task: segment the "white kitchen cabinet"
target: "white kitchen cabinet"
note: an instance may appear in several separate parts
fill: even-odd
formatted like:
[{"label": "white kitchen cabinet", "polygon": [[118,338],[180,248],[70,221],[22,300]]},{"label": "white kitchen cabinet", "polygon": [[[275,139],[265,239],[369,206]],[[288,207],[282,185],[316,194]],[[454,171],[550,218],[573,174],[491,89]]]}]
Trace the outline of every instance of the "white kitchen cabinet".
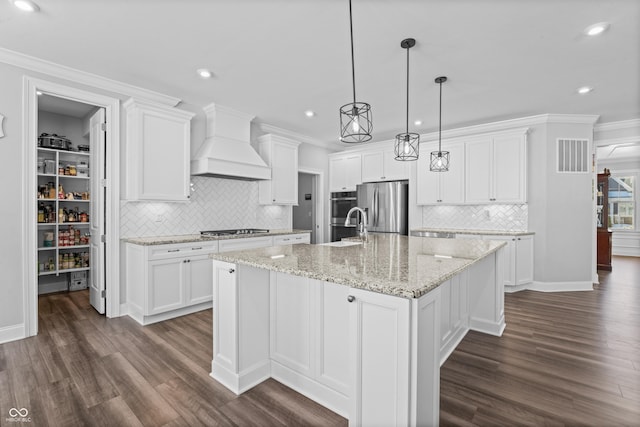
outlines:
[{"label": "white kitchen cabinet", "polygon": [[190,123],[193,113],[148,102],[130,99],[123,104],[126,115],[126,142],[125,146],[126,160],[125,199],[130,200],[167,201],[187,201],[190,197]]},{"label": "white kitchen cabinet", "polygon": [[212,263],[207,254],[218,252],[218,242],[213,241],[206,242],[144,246],[131,243],[125,244],[126,265],[127,301],[130,316],[142,324],[148,324],[211,307],[212,297],[211,279],[212,275]]},{"label": "white kitchen cabinet", "polygon": [[270,180],[263,180],[259,181],[259,203],[265,205],[298,205],[298,150],[299,142],[279,136],[271,134],[267,134],[258,138],[258,152],[267,165],[270,166],[272,171]]},{"label": "white kitchen cabinet", "polygon": [[465,158],[466,162],[465,183],[465,201],[469,204],[494,203],[526,203],[526,131],[516,131],[488,135],[475,138],[465,143]]},{"label": "white kitchen cabinet", "polygon": [[349,341],[351,378],[349,423],[352,425],[409,426],[410,355],[410,334],[411,326],[410,299],[391,296],[359,289],[350,289],[350,298],[354,298],[350,304],[349,315],[350,336]]},{"label": "white kitchen cabinet", "polygon": [[300,244],[304,243],[309,244],[310,242],[310,233],[300,233],[296,234],[279,235],[273,236],[273,246],[285,245],[292,244]]},{"label": "white kitchen cabinet", "polygon": [[416,199],[418,205],[447,204],[463,204],[465,201],[465,152],[464,145],[460,143],[454,144],[446,144],[446,148],[450,153],[450,163],[449,170],[445,172],[434,172],[430,171],[430,152],[437,150],[437,143],[424,144],[420,149],[421,154],[417,162],[417,179],[416,186],[417,190]]},{"label": "white kitchen cabinet", "polygon": [[270,347],[271,359],[279,364],[273,367],[274,377],[287,383],[289,378],[288,369],[296,372],[314,380],[345,396],[348,395],[349,386],[348,339],[348,330],[345,326],[349,320],[348,287],[283,273],[272,273],[271,280],[270,314],[271,320]]},{"label": "white kitchen cabinet", "polygon": [[357,185],[362,183],[362,175],[361,154],[357,153],[350,153],[352,154],[330,156],[329,161],[329,191],[334,192],[355,191]]},{"label": "white kitchen cabinet", "polygon": [[264,236],[263,237],[237,238],[219,241],[219,252],[225,252],[241,250],[253,249],[265,247],[273,246],[273,236]]},{"label": "white kitchen cabinet", "polygon": [[448,280],[440,286],[441,303],[440,308],[441,317],[440,328],[440,365],[442,365],[464,337],[468,330],[468,319],[469,315],[468,300],[468,287],[467,270],[464,271]]},{"label": "white kitchen cabinet", "polygon": [[512,236],[498,235],[484,235],[483,240],[497,240],[507,242],[504,252],[504,284],[506,292],[513,292],[517,286],[526,285],[533,282],[533,235]]},{"label": "white kitchen cabinet", "polygon": [[395,155],[393,149],[373,152],[366,152],[362,154],[362,182],[374,182],[383,181],[402,180],[409,179],[409,162],[395,160]]}]

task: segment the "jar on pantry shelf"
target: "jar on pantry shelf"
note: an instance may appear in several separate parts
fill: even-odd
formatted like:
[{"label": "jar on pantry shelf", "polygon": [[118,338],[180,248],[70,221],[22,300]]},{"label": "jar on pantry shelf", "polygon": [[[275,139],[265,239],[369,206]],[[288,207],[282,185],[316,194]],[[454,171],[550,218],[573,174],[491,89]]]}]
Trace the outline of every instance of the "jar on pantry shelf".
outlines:
[{"label": "jar on pantry shelf", "polygon": [[40,223],[44,223],[45,221],[45,214],[44,203],[42,202],[41,201],[38,208],[37,217],[37,222]]},{"label": "jar on pantry shelf", "polygon": [[48,182],[47,186],[48,190],[48,194],[47,198],[52,199],[56,199],[56,191],[55,186],[53,182]]},{"label": "jar on pantry shelf", "polygon": [[84,223],[88,222],[88,214],[84,211],[82,211],[79,215],[79,221]]},{"label": "jar on pantry shelf", "polygon": [[68,175],[73,176],[77,176],[77,172],[76,165],[72,164],[71,164],[67,166],[68,174]]}]

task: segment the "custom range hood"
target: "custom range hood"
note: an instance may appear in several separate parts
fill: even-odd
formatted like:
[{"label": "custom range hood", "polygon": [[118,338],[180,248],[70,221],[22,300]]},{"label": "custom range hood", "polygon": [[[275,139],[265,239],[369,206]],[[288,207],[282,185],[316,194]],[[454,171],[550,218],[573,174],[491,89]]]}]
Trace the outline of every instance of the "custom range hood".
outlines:
[{"label": "custom range hood", "polygon": [[211,104],[203,108],[206,115],[206,138],[196,155],[191,161],[191,175],[207,176],[246,180],[264,180],[271,179],[271,170],[250,144],[250,127],[253,116],[219,105]]}]

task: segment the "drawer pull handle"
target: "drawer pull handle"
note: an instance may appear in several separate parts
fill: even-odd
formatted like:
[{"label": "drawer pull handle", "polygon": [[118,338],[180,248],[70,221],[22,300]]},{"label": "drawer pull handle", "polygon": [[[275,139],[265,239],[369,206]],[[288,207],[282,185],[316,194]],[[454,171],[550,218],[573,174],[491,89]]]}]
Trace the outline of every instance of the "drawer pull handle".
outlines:
[{"label": "drawer pull handle", "polygon": [[355,301],[355,296],[351,295],[350,294],[347,298],[347,301],[350,303],[354,301]]},{"label": "drawer pull handle", "polygon": [[194,250],[201,250],[204,248],[200,247],[194,247],[190,249]]},{"label": "drawer pull handle", "polygon": [[233,274],[235,271],[235,269],[231,268],[227,271],[231,274]]},{"label": "drawer pull handle", "polygon": [[179,249],[171,249],[166,252],[178,252],[181,250]]}]

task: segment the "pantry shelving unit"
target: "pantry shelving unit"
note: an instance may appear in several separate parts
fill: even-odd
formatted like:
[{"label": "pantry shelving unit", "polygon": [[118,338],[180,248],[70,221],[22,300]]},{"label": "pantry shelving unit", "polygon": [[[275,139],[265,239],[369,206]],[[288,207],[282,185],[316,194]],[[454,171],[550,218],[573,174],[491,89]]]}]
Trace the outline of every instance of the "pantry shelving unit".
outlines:
[{"label": "pantry shelving unit", "polygon": [[[38,276],[58,276],[63,274],[90,270],[89,247],[90,218],[88,214],[91,206],[90,189],[89,152],[69,151],[38,147],[37,199],[38,213],[37,218]],[[71,221],[64,217],[64,211],[73,213]],[[64,198],[60,196],[59,189],[62,187]],[[77,175],[68,175],[73,172]]]}]

